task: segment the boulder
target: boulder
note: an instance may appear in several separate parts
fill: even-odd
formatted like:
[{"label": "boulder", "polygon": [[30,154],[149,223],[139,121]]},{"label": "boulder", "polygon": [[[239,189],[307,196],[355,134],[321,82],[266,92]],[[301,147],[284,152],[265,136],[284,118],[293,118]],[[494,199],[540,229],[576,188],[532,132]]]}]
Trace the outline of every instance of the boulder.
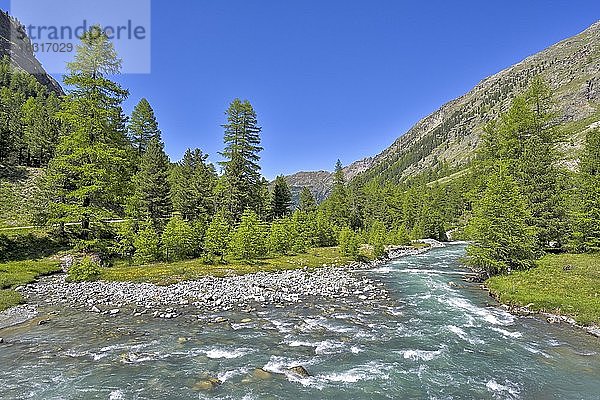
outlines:
[{"label": "boulder", "polygon": [[297,375],[302,378],[307,378],[311,376],[309,372],[302,366],[294,366],[287,369],[289,370],[289,371]]},{"label": "boulder", "polygon": [[252,376],[257,379],[262,380],[270,379],[272,376],[273,375],[269,372],[261,368],[258,368],[253,371]]},{"label": "boulder", "polygon": [[214,389],[222,383],[219,379],[213,377],[209,377],[207,378],[202,380],[195,383],[193,387],[194,391],[195,390],[209,391]]}]

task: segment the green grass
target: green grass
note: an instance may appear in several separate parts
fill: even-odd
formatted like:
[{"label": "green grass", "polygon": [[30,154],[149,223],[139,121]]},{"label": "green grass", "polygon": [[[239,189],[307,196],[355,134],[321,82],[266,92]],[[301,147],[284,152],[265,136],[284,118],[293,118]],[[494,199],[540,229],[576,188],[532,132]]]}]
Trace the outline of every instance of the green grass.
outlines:
[{"label": "green grass", "polygon": [[[341,256],[337,247],[311,249],[305,254],[280,256],[250,262],[230,259],[226,259],[226,263],[217,263],[211,264],[199,259],[168,263],[157,263],[140,266],[131,266],[121,263],[111,268],[104,269],[101,276],[101,280],[114,281],[146,282],[164,285],[178,282],[184,280],[192,280],[207,276],[215,276],[219,277],[252,273],[306,268],[316,268],[326,265],[333,265],[337,266],[347,264],[353,261],[348,257]],[[370,258],[368,254],[363,254],[364,258]]]},{"label": "green grass", "polygon": [[486,283],[492,294],[498,298],[500,302],[512,305],[527,306],[532,310],[571,316],[579,323],[585,325],[600,324],[600,254],[593,255],[563,254],[561,255],[549,255],[541,259],[536,268],[526,271],[515,272],[509,275],[497,276],[489,279]]},{"label": "green grass", "polygon": [[0,264],[0,311],[4,310],[11,307],[19,304],[22,300],[21,295],[13,290],[7,290],[15,287],[33,282],[38,277],[62,270],[58,261],[49,259],[40,259],[42,260],[18,261],[14,261]]}]

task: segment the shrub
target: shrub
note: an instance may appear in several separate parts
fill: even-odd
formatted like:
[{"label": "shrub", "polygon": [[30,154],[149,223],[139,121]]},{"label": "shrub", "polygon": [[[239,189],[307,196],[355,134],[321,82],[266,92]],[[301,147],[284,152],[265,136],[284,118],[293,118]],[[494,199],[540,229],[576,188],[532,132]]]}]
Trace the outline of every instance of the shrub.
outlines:
[{"label": "shrub", "polygon": [[340,252],[343,256],[348,256],[358,260],[359,254],[359,247],[360,247],[358,235],[348,227],[344,227],[340,232],[338,242],[339,240],[339,244]]},{"label": "shrub", "polygon": [[68,269],[68,280],[72,282],[77,282],[92,281],[96,280],[100,277],[101,271],[99,264],[95,262],[89,257],[84,257],[82,260],[76,263]]}]

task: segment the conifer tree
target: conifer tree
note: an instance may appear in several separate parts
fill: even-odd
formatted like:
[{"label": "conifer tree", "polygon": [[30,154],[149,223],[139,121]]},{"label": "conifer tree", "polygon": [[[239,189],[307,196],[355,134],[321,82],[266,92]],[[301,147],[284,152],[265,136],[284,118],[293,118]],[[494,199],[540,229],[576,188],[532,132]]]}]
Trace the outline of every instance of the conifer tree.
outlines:
[{"label": "conifer tree", "polygon": [[253,260],[267,255],[267,232],[264,225],[259,219],[255,212],[247,209],[242,216],[239,224],[233,233],[229,245],[229,250],[232,255],[238,259]]},{"label": "conifer tree", "polygon": [[204,248],[210,256],[219,256],[222,262],[228,247],[230,231],[230,227],[224,215],[223,211],[217,212],[207,228],[204,238]]},{"label": "conifer tree", "polygon": [[244,211],[248,208],[258,211],[261,205],[260,188],[261,179],[259,162],[260,158],[259,154],[262,149],[260,145],[260,135],[261,129],[258,125],[255,111],[249,101],[245,100],[235,99],[230,105],[226,112],[227,122],[223,127],[225,132],[224,137],[225,148],[221,154],[225,160],[219,164],[223,167],[223,183],[220,187],[220,200],[224,209],[234,221],[238,221]]},{"label": "conifer tree", "polygon": [[161,232],[171,214],[172,208],[170,193],[170,187],[168,179],[169,158],[164,151],[162,142],[157,138],[153,138],[149,143],[146,151],[142,156],[139,170],[133,178],[134,189],[134,193],[128,205],[128,213],[139,220],[149,219],[152,223],[154,228],[157,232]]},{"label": "conifer tree", "polygon": [[174,260],[181,260],[191,256],[194,252],[195,247],[194,238],[194,232],[191,226],[178,215],[174,215],[168,222],[162,234],[162,247],[167,261]]},{"label": "conifer tree", "polygon": [[271,252],[279,254],[287,254],[291,250],[293,245],[294,235],[289,219],[278,219],[272,222],[268,240],[269,244],[269,248]]},{"label": "conifer tree", "polygon": [[310,212],[315,210],[317,206],[316,201],[313,195],[307,187],[303,187],[303,188],[299,196],[299,210],[305,212]]},{"label": "conifer tree", "polygon": [[359,239],[358,235],[348,227],[345,227],[340,230],[338,241],[339,243],[340,254],[344,256],[350,257],[354,259],[358,259],[360,246]]},{"label": "conifer tree", "polygon": [[348,199],[348,195],[342,165],[340,160],[337,160],[335,168],[333,186],[331,194],[323,203],[323,209],[326,213],[328,217],[335,226],[340,227],[349,225],[350,208]]},{"label": "conifer tree", "polygon": [[156,261],[160,258],[160,248],[159,237],[153,226],[152,221],[148,221],[142,225],[135,238],[134,243],[135,250],[134,257],[134,262],[137,264],[147,264]]},{"label": "conifer tree", "polygon": [[191,150],[187,149],[181,162],[173,167],[170,174],[171,192],[171,196],[174,210],[180,213],[184,219],[191,221],[202,221],[206,224],[214,213],[215,205],[214,192],[217,180],[216,172],[213,165],[207,162],[208,155],[203,153],[200,149]]},{"label": "conifer tree", "polygon": [[291,213],[292,199],[291,192],[287,183],[284,176],[277,176],[274,185],[273,193],[272,198],[272,217],[276,219],[284,217]]},{"label": "conifer tree", "polygon": [[374,221],[370,229],[369,236],[369,243],[373,248],[373,254],[377,259],[385,255],[385,247],[387,239],[387,233],[385,225],[380,221]]},{"label": "conifer tree", "polygon": [[137,155],[139,159],[146,150],[150,142],[154,139],[161,140],[161,133],[158,127],[158,123],[155,116],[154,111],[148,101],[143,97],[134,108],[132,112],[128,127],[130,138]]},{"label": "conifer tree", "polygon": [[576,250],[588,252],[600,252],[600,129],[587,131],[585,145],[581,155],[579,173],[577,178],[578,184],[578,190],[576,190],[574,228],[574,233],[573,233]]},{"label": "conifer tree", "polygon": [[52,195],[49,206],[50,222],[61,224],[79,221],[83,240],[91,239],[102,221],[114,217],[120,213],[124,197],[128,190],[128,184],[131,168],[128,155],[129,144],[125,132],[121,103],[128,95],[127,91],[105,76],[119,72],[121,61],[117,56],[112,44],[98,26],[94,26],[82,38],[73,62],[66,65],[70,73],[63,80],[71,88],[58,115],[66,130],[57,147],[56,155],[49,164],[46,182]]},{"label": "conifer tree", "polygon": [[486,191],[474,211],[474,216],[469,223],[468,229],[474,242],[467,250],[468,257],[467,262],[471,266],[490,276],[516,270],[531,268],[536,257],[534,233],[527,223],[529,215],[525,200],[520,193],[514,180],[507,172],[507,168],[499,164],[498,171],[489,177]]}]

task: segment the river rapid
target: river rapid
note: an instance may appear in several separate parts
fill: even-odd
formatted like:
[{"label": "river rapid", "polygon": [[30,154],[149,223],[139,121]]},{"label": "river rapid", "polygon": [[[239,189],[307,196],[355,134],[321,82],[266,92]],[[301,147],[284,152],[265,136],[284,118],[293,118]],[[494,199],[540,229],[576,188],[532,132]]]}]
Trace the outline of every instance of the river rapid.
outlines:
[{"label": "river rapid", "polygon": [[[285,307],[265,307],[253,312],[231,311],[202,315],[184,315],[168,320],[145,315],[105,315],[51,304],[40,306],[41,315],[51,315],[51,323],[38,325],[36,321],[0,331],[5,343],[0,345],[0,399],[320,399],[600,399],[600,340],[568,325],[549,324],[540,318],[512,316],[503,310],[477,285],[462,280],[470,272],[460,265],[465,245],[451,245],[422,254],[398,259],[370,269],[351,272],[383,284],[390,298],[366,302],[358,296],[334,299],[312,296]],[[287,369],[302,365],[312,376],[303,378]],[[211,388],[206,384],[212,377],[222,382]]]}]

